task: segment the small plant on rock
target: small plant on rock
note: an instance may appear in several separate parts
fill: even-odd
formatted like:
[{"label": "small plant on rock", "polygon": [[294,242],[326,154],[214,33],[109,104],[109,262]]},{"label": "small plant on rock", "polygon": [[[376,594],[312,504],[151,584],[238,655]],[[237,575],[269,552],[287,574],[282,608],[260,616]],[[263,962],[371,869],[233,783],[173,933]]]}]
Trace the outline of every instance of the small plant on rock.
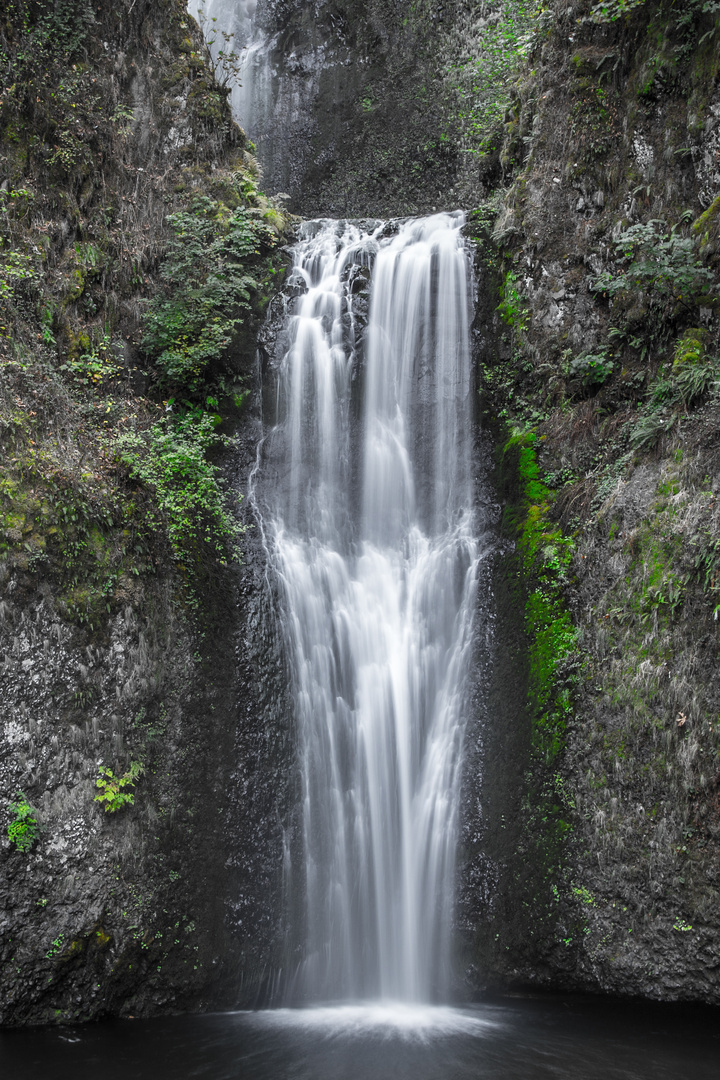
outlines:
[{"label": "small plant on rock", "polygon": [[101,765],[99,771],[100,775],[96,781],[96,787],[100,789],[99,794],[95,796],[95,801],[100,802],[105,812],[110,813],[117,812],[125,806],[134,804],[135,795],[134,791],[124,791],[128,787],[133,787],[145,770],[143,765],[137,761],[131,763],[128,771],[121,776],[116,776],[110,768]]},{"label": "small plant on rock", "polygon": [[703,303],[712,306],[715,281],[714,273],[703,264],[698,256],[694,240],[680,235],[675,227],[667,232],[663,222],[652,221],[646,224],[634,225],[620,233],[615,243],[616,266],[597,275],[591,286],[594,291],[606,295],[612,302],[637,304],[640,297],[644,299],[647,315],[656,320],[670,318],[675,308],[690,312]]},{"label": "small plant on rock", "polygon": [[529,319],[529,312],[528,305],[518,285],[518,276],[510,270],[506,275],[503,287],[502,298],[497,310],[503,322],[521,332],[526,329]]},{"label": "small plant on rock", "polygon": [[604,384],[610,376],[614,367],[614,363],[604,350],[596,354],[584,353],[570,360],[568,373],[571,378],[579,381],[585,389],[591,390],[596,389]]},{"label": "small plant on rock", "polygon": [[[242,54],[235,49],[235,33],[223,30],[218,27],[218,18],[207,14],[204,3],[200,3],[199,7],[198,20],[211,53],[216,80],[223,89],[229,89],[234,85],[241,86],[242,60]],[[222,39],[222,43],[218,49],[212,48],[218,43],[218,39]]]},{"label": "small plant on rock", "polygon": [[8,808],[11,816],[11,820],[8,830],[8,839],[23,853],[29,851],[40,835],[40,827],[36,815],[37,811],[30,805],[24,793],[18,792],[16,800],[10,803]]}]

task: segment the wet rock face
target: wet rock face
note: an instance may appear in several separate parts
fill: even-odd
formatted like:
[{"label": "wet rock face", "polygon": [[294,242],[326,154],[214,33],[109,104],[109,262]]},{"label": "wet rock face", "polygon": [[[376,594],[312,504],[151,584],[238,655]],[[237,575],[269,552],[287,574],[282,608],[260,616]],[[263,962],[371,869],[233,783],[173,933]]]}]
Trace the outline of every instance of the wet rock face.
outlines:
[{"label": "wet rock face", "polygon": [[[192,573],[174,561],[159,529],[148,540],[144,556],[109,584],[108,603],[90,617],[82,602],[72,614],[66,581],[53,562],[43,561],[44,546],[72,544],[75,570],[124,539],[116,522],[92,539],[39,522],[31,530],[22,517],[4,518],[0,567],[0,986],[0,1024],[32,1024],[249,1004],[262,1000],[281,951],[283,814],[292,773],[282,671],[267,628],[272,609],[264,574],[265,559],[247,495],[259,434],[260,381],[253,342],[226,363],[250,394],[243,412],[225,425],[233,439],[222,463],[247,525],[244,564],[235,567],[200,558]],[[134,123],[122,153],[107,156],[93,178],[101,192],[112,173],[132,174],[122,198],[144,240],[145,295],[160,285],[157,275],[165,251],[169,180],[190,156],[198,185],[236,164],[244,142],[226,107],[201,61],[201,41],[180,0],[161,5],[129,0],[107,22],[108,44],[92,39],[88,70],[133,105]],[[102,282],[120,308],[118,327],[125,362],[138,368],[137,394],[145,394],[150,377],[136,347],[143,306]],[[110,469],[100,471],[76,448],[68,452],[69,468],[86,469],[100,488],[111,484],[152,511],[152,503]],[[97,799],[102,768],[127,781],[118,793],[135,797],[109,813]],[[51,223],[71,248],[89,225],[78,216],[72,224],[63,217]],[[47,364],[67,362],[64,344]],[[11,842],[24,823],[28,844]],[[68,417],[48,411],[62,429]],[[99,193],[95,210],[109,210]],[[72,426],[62,436],[73,446]]]},{"label": "wet rock face", "polygon": [[[250,482],[263,432],[263,398],[267,391],[267,378],[262,375],[262,347],[252,362],[252,390],[242,427],[242,433],[224,467],[229,484],[241,493],[240,515],[247,528],[236,589],[227,600],[225,630],[233,630],[234,667],[232,681],[235,706],[230,725],[233,749],[226,791],[225,850],[227,885],[225,896],[225,927],[232,947],[224,962],[223,991],[225,1001],[245,1006],[271,1003],[281,991],[280,973],[287,970],[288,904],[283,892],[286,849],[293,840],[293,818],[299,799],[289,674],[282,646],[277,586],[268,574],[268,556]],[[269,317],[260,340],[272,334],[277,322]],[[278,294],[273,306],[282,307]]]},{"label": "wet rock face", "polygon": [[[128,1010],[171,1000],[184,989],[175,976],[136,995],[151,966],[162,967],[171,947],[207,967],[207,935],[194,933],[200,919],[196,901],[188,893],[193,854],[174,849],[172,830],[187,834],[190,808],[180,760],[195,739],[190,726],[191,704],[183,702],[179,689],[192,687],[195,666],[188,642],[163,595],[155,597],[155,611],[139,615],[131,604],[111,622],[106,642],[94,644],[54,614],[51,597],[22,595],[17,578],[5,582],[3,637],[1,777],[3,804],[23,791],[41,831],[29,851],[21,851],[9,842],[4,821],[0,894],[3,914],[3,1022],[21,1022],[95,1016],[131,998]],[[142,762],[147,774],[136,784],[136,804],[106,815],[95,800],[101,764],[121,775],[133,760]],[[193,924],[178,946],[173,944],[181,929]]]},{"label": "wet rock face", "polygon": [[254,16],[253,40],[244,72],[245,87],[232,98],[237,117],[257,146],[267,191],[290,194],[289,208],[304,216],[358,217],[371,214],[386,218],[453,208],[461,202],[458,184],[465,162],[446,135],[441,139],[442,127],[455,122],[445,106],[446,91],[440,76],[446,54],[436,35],[431,46],[427,34],[443,24],[423,9],[409,14],[406,5],[387,0],[323,0],[311,6],[299,0],[259,0]]},{"label": "wet rock face", "polygon": [[312,194],[308,189],[308,173],[332,161],[338,141],[342,140],[343,118],[348,102],[359,99],[361,72],[344,20],[339,20],[333,4],[322,3],[312,12],[306,4],[291,0],[280,4],[267,0],[257,6],[254,24],[255,53],[246,63],[246,94],[238,93],[235,102],[239,122],[245,125],[256,144],[263,169],[264,184],[269,193],[284,192],[291,196],[291,207],[307,216],[325,212],[319,204],[308,214]]},{"label": "wet rock face", "polygon": [[[0,642],[0,788],[3,812],[0,846],[1,977],[4,991],[0,1022],[11,1024],[87,1019],[108,1013],[142,1015],[164,1010],[256,1003],[266,997],[273,969],[281,960],[283,913],[281,906],[282,822],[292,777],[285,692],[260,539],[250,531],[243,568],[205,583],[203,623],[195,634],[178,606],[177,584],[162,576],[154,589],[131,597],[100,640],[63,620],[54,610],[52,594],[32,591],[22,575],[4,580]],[[101,765],[122,777],[134,761],[145,768],[133,788],[134,802],[108,814],[96,800]],[[7,831],[19,793],[26,797],[40,830],[27,852],[10,843]],[[246,491],[249,468],[254,461],[257,431],[248,417],[227,467]]]}]

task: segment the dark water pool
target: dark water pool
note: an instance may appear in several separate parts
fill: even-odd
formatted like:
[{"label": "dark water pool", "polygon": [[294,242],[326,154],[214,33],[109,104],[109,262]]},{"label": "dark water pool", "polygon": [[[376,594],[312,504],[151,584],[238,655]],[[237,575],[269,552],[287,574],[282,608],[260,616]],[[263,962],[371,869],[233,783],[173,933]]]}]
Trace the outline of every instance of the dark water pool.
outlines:
[{"label": "dark water pool", "polygon": [[720,1080],[720,1014],[698,1009],[617,1007],[584,1002],[517,1000],[462,1009],[374,1006],[189,1016],[148,1021],[116,1021],[80,1027],[0,1032],[0,1077],[4,1080],[269,1080]]}]

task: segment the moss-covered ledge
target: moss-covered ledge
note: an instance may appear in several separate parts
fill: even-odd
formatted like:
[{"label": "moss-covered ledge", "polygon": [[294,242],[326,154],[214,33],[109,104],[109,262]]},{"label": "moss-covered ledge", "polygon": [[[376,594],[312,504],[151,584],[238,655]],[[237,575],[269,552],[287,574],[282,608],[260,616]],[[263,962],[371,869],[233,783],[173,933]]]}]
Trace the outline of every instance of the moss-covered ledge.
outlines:
[{"label": "moss-covered ledge", "polygon": [[568,850],[573,831],[573,799],[562,778],[567,729],[575,722],[573,694],[581,661],[578,633],[570,615],[567,594],[571,584],[574,542],[551,516],[554,495],[542,478],[536,452],[538,434],[488,418],[497,444],[494,486],[504,506],[492,576],[496,619],[493,669],[489,688],[482,785],[485,853],[495,867],[498,886],[476,931],[473,978],[480,986],[500,988],[547,982],[549,971],[571,965],[572,940],[582,931]]}]

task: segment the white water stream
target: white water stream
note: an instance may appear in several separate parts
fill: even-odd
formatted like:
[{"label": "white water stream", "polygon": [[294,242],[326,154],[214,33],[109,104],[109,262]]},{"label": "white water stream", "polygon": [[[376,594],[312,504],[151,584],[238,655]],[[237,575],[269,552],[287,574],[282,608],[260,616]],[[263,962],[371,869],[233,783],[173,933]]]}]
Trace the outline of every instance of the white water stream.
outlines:
[{"label": "white water stream", "polygon": [[[235,52],[238,57],[236,77],[230,80],[232,113],[251,141],[262,172],[262,189],[266,195],[281,197],[289,192],[298,197],[300,178],[311,163],[313,140],[317,132],[316,101],[322,79],[328,77],[340,87],[346,82],[349,56],[346,46],[337,41],[332,48],[324,38],[323,23],[317,5],[307,4],[304,14],[298,19],[298,12],[288,15],[285,24],[272,0],[188,0],[188,10],[202,26],[221,82],[227,74],[218,52]],[[228,42],[223,35],[233,35]]]},{"label": "white water stream", "polygon": [[[269,122],[273,97],[271,85],[272,75],[270,59],[272,43],[258,23],[258,0],[188,0],[188,11],[199,21],[216,63],[219,79],[224,79],[222,63],[218,59],[218,53],[235,54],[238,60],[232,65],[238,69],[237,77],[230,79],[232,111],[250,139],[262,142],[262,135]],[[225,34],[230,35],[226,41]]]},{"label": "white water stream", "polygon": [[[405,222],[392,235],[387,227],[328,221],[303,225],[291,281],[306,291],[296,299],[286,329],[289,345],[280,368],[277,425],[269,435],[264,452],[265,530],[283,593],[285,631],[293,670],[301,772],[305,941],[301,978],[304,998],[327,1001],[373,999],[426,1002],[443,995],[448,984],[460,765],[478,550],[473,530],[471,470],[470,299],[468,266],[458,213]],[[361,333],[362,290],[370,273],[370,304],[365,333]]]}]

